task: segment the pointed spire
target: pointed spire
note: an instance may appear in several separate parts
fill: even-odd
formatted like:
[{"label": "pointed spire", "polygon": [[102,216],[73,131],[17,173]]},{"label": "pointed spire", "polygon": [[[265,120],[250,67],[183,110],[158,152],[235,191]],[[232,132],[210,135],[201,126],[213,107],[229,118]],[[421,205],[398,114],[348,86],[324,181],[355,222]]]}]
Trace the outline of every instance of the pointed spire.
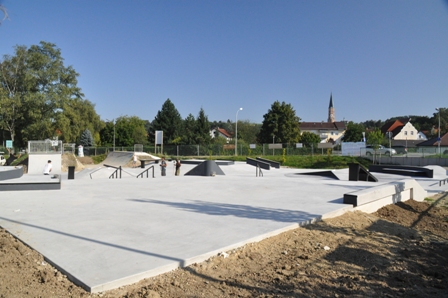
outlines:
[{"label": "pointed spire", "polygon": [[331,92],[330,98],[330,102],[328,112],[328,122],[330,123],[334,123],[336,121],[335,118],[335,111],[333,105],[332,94]]}]

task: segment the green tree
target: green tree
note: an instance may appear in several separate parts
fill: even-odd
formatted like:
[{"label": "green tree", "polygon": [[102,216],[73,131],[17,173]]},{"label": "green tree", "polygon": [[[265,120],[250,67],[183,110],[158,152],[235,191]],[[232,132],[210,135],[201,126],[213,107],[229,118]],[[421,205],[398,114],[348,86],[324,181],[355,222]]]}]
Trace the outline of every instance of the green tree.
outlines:
[{"label": "green tree", "polygon": [[189,145],[194,144],[196,143],[195,136],[196,124],[196,120],[194,116],[190,113],[185,119],[182,126],[183,126],[181,139],[181,143],[185,145]]},{"label": "green tree", "polygon": [[196,117],[195,134],[196,144],[203,145],[207,145],[211,143],[210,128],[210,124],[208,120],[208,118],[205,114],[205,113],[202,107],[199,112],[197,119]]},{"label": "green tree", "polygon": [[[441,107],[440,110],[440,136],[448,131],[448,109],[446,108]],[[432,136],[434,137],[438,136],[438,132],[437,132],[439,125],[439,111],[436,111],[431,119],[433,124],[434,129],[432,131]]]},{"label": "green tree", "polygon": [[347,124],[347,127],[343,137],[343,141],[346,142],[361,142],[363,139],[363,132],[365,132],[365,129],[362,123],[358,124],[351,121]]},{"label": "green tree", "polygon": [[310,148],[312,147],[317,148],[317,144],[321,142],[319,135],[316,134],[311,132],[305,131],[301,134],[300,142],[303,144],[304,147]]},{"label": "green tree", "polygon": [[[64,112],[64,106],[69,102],[83,97],[81,90],[77,85],[77,72],[70,66],[65,66],[60,49],[53,44],[41,41],[39,45],[33,45],[28,48],[24,46],[16,46],[14,56],[5,55],[0,64],[0,88],[4,90],[0,94],[0,126],[9,132],[13,141],[19,136],[19,145],[24,145],[28,140],[52,138],[62,132],[57,124],[58,115]],[[68,133],[68,135],[79,137],[79,133],[72,134]],[[70,136],[67,141],[73,140]]]},{"label": "green tree", "polygon": [[169,97],[164,103],[161,110],[159,110],[153,122],[153,127],[154,131],[159,130],[163,130],[163,144],[170,144],[176,139],[181,136],[182,119],[178,111],[170,100]]},{"label": "green tree", "polygon": [[291,104],[287,104],[284,102],[275,101],[272,105],[270,110],[263,116],[264,118],[260,131],[257,136],[259,143],[271,143],[273,140],[278,143],[296,143],[300,138],[300,118],[296,114]]},{"label": "green tree", "polygon": [[113,145],[115,134],[115,146],[123,146],[130,147],[135,145],[133,144],[147,144],[147,132],[145,128],[145,121],[136,116],[121,116],[114,120],[116,122],[110,121],[105,123],[104,127],[100,133],[101,138],[101,142],[106,145]]},{"label": "green tree", "polygon": [[371,131],[367,134],[367,138],[366,142],[367,144],[372,146],[375,151],[377,150],[383,141],[384,140],[384,136],[380,130],[378,129],[374,129],[376,130]]},{"label": "green tree", "polygon": [[256,144],[257,142],[257,136],[260,131],[261,125],[262,124],[251,123],[250,121],[246,120],[239,120],[238,123],[238,144],[241,140],[244,141],[248,144]]},{"label": "green tree", "polygon": [[95,146],[95,145],[92,134],[91,133],[89,129],[85,129],[87,130],[84,130],[82,134],[81,133],[80,141],[79,143],[84,146],[86,147],[90,147]]}]

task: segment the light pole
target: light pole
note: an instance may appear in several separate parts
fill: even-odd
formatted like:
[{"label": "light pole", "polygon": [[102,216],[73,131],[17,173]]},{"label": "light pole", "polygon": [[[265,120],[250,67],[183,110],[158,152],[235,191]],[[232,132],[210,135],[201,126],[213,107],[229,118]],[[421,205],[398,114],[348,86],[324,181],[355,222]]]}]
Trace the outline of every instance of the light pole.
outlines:
[{"label": "light pole", "polygon": [[439,115],[438,124],[438,148],[439,156],[441,156],[440,145],[441,141],[440,136],[440,112],[441,108],[436,108],[436,112],[437,110]]},{"label": "light pole", "polygon": [[114,130],[113,139],[113,151],[115,151],[115,119],[113,119]]},{"label": "light pole", "polygon": [[244,110],[243,109],[242,107],[238,109],[236,113],[235,133],[235,156],[237,156],[237,125],[238,113],[240,110]]}]

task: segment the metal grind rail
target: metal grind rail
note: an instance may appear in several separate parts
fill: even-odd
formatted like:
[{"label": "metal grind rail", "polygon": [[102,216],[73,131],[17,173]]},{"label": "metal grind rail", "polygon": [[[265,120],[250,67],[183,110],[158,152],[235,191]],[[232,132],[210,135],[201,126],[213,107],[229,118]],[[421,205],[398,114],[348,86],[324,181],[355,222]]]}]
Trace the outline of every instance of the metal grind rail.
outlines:
[{"label": "metal grind rail", "polygon": [[105,167],[108,167],[116,169],[109,177],[109,179],[119,178],[120,180],[122,177],[122,168],[121,166],[117,167],[109,165],[104,164]]},{"label": "metal grind rail", "polygon": [[154,171],[154,165],[153,165],[136,176],[136,178],[140,178],[139,177],[143,178],[144,173],[146,173],[146,177],[147,179],[149,175],[148,173],[151,168],[152,170],[152,178],[155,178]]}]

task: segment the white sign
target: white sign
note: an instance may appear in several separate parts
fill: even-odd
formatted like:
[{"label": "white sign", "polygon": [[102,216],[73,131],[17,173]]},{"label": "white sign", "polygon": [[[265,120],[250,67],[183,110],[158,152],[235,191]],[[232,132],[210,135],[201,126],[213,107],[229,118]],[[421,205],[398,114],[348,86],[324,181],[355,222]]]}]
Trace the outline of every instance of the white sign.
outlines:
[{"label": "white sign", "polygon": [[268,149],[282,149],[282,144],[280,143],[278,144],[268,144]]},{"label": "white sign", "polygon": [[296,148],[303,148],[303,143],[296,143]]},{"label": "white sign", "polygon": [[163,131],[156,131],[155,134],[155,143],[156,145],[160,145],[163,144]]},{"label": "white sign", "polygon": [[256,148],[256,144],[250,144],[250,149],[255,149]]}]

